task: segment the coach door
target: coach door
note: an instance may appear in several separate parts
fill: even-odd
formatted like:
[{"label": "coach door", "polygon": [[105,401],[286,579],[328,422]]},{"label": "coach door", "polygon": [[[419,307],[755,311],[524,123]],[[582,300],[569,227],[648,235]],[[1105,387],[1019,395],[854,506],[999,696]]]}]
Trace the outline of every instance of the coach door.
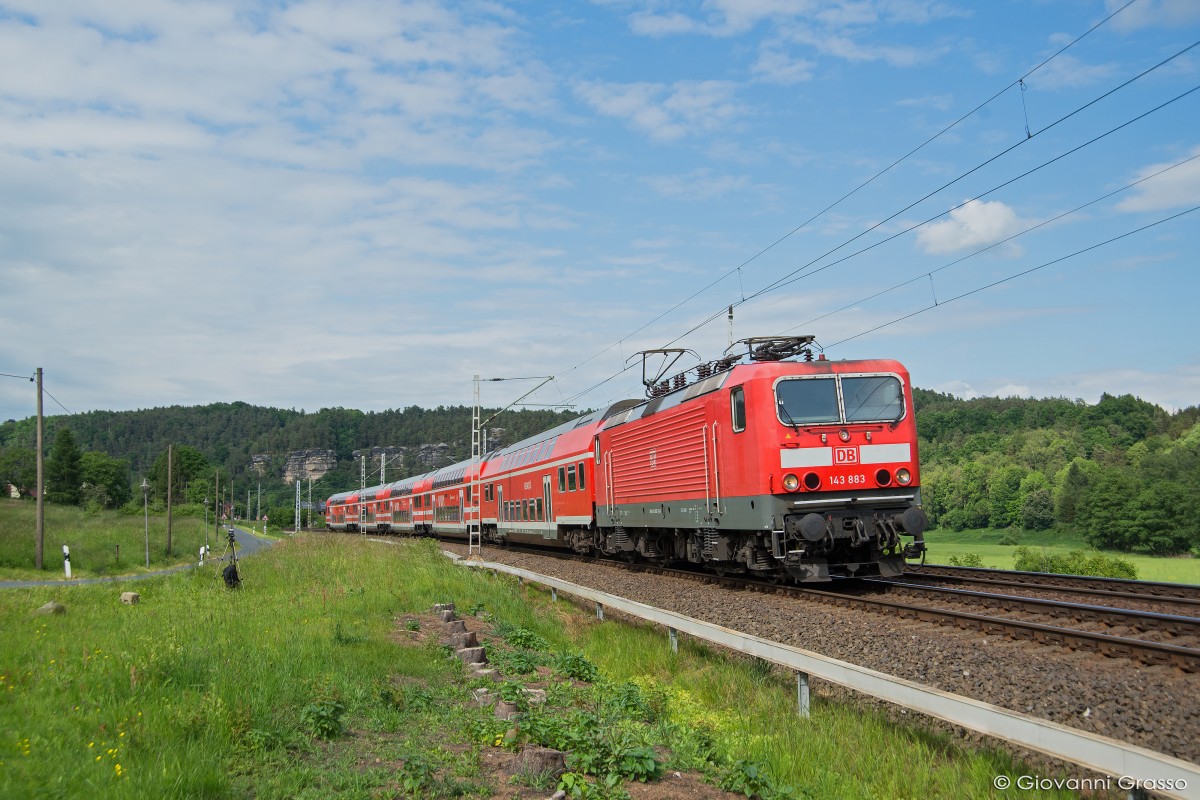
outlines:
[{"label": "coach door", "polygon": [[503,493],[503,486],[498,483],[496,487],[497,507],[497,527],[498,531],[502,531],[506,527],[504,523],[507,523],[507,511],[504,500]]},{"label": "coach door", "polygon": [[557,531],[552,503],[551,476],[547,475],[543,477],[543,501],[545,512],[545,519],[547,524],[543,534],[544,538],[549,539],[556,539]]}]

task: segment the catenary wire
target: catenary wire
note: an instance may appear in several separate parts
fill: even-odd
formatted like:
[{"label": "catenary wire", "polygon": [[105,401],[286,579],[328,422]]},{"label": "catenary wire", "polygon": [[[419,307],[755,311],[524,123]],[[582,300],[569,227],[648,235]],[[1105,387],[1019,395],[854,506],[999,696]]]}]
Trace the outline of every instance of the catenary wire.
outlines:
[{"label": "catenary wire", "polygon": [[700,289],[606,347],[561,373],[566,374],[585,365],[703,294],[735,273],[741,273],[742,269],[759,258],[856,194],[974,115],[1014,87],[1020,85],[1028,78],[1133,4],[1139,0],[1129,0],[1022,75],[967,112],[867,179],[792,229]]},{"label": "catenary wire", "polygon": [[[1200,41],[1196,41],[1071,111],[943,185],[814,259],[746,297],[729,304],[722,304],[721,308],[663,346],[667,347],[678,342],[722,316],[729,305],[736,307],[765,294],[841,262],[934,220],[966,204],[961,204],[926,221],[843,258],[807,273],[799,274],[809,267],[924,201],[991,163],[1035,137],[1062,123],[1140,79],[1160,69],[1199,46]],[[1123,128],[1195,92],[1200,86],[1196,86],[1180,95],[1033,169],[999,185],[973,199],[979,199]],[[615,374],[571,396],[569,401],[575,401],[628,371],[627,367]],[[574,370],[616,345],[611,345],[566,371]]]},{"label": "catenary wire", "polygon": [[867,335],[935,308],[940,308],[948,304],[1064,261],[1142,232],[1200,210],[1200,204],[1113,237],[990,283],[894,319],[826,346],[828,349]]},{"label": "catenary wire", "polygon": [[808,320],[784,331],[786,333],[797,330],[921,280],[936,274],[1053,223],[1164,174],[1200,158],[1200,152],[1192,156],[1174,163],[1164,168],[1073,208],[1042,221],[1004,239],[983,247],[934,269],[922,273],[895,285]]}]

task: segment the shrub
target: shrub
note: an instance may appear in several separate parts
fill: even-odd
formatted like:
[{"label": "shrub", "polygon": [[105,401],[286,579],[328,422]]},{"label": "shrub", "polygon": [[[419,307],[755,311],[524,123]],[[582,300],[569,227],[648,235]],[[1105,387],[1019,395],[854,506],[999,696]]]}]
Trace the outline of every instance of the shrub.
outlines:
[{"label": "shrub", "polygon": [[554,664],[554,670],[559,674],[565,677],[585,682],[594,682],[598,676],[598,671],[596,666],[580,653],[564,653],[559,655]]},{"label": "shrub", "polygon": [[332,739],[340,736],[344,729],[342,718],[345,714],[346,708],[344,704],[338,700],[330,697],[320,697],[307,705],[301,712],[301,721],[311,734],[321,739]]},{"label": "shrub", "polygon": [[980,555],[975,553],[969,553],[965,554],[950,556],[947,560],[949,565],[953,566],[968,567],[982,567],[984,566]]},{"label": "shrub", "polygon": [[1014,554],[1014,569],[1022,571],[1131,579],[1137,579],[1137,570],[1133,563],[1125,559],[1106,555],[1097,551],[1076,550],[1065,554],[1057,554],[1044,550],[1025,547],[1018,547]]}]

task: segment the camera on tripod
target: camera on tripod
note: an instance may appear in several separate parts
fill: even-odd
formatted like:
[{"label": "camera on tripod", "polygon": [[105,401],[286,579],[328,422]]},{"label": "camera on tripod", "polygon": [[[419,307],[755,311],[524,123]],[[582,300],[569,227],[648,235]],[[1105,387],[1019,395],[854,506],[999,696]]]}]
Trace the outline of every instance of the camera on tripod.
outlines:
[{"label": "camera on tripod", "polygon": [[227,538],[230,545],[234,545],[236,541],[235,538],[235,528],[230,526],[227,530]]}]

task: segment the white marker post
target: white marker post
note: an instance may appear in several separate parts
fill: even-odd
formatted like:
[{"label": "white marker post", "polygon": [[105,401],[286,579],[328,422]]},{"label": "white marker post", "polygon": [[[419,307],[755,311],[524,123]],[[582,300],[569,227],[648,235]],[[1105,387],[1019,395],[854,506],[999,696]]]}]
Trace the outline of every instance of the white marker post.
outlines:
[{"label": "white marker post", "polygon": [[64,570],[66,579],[70,579],[72,577],[72,573],[69,555],[69,548],[65,543],[62,547],[64,560]]},{"label": "white marker post", "polygon": [[205,547],[201,546],[199,549],[199,566],[203,567],[205,556]]}]

